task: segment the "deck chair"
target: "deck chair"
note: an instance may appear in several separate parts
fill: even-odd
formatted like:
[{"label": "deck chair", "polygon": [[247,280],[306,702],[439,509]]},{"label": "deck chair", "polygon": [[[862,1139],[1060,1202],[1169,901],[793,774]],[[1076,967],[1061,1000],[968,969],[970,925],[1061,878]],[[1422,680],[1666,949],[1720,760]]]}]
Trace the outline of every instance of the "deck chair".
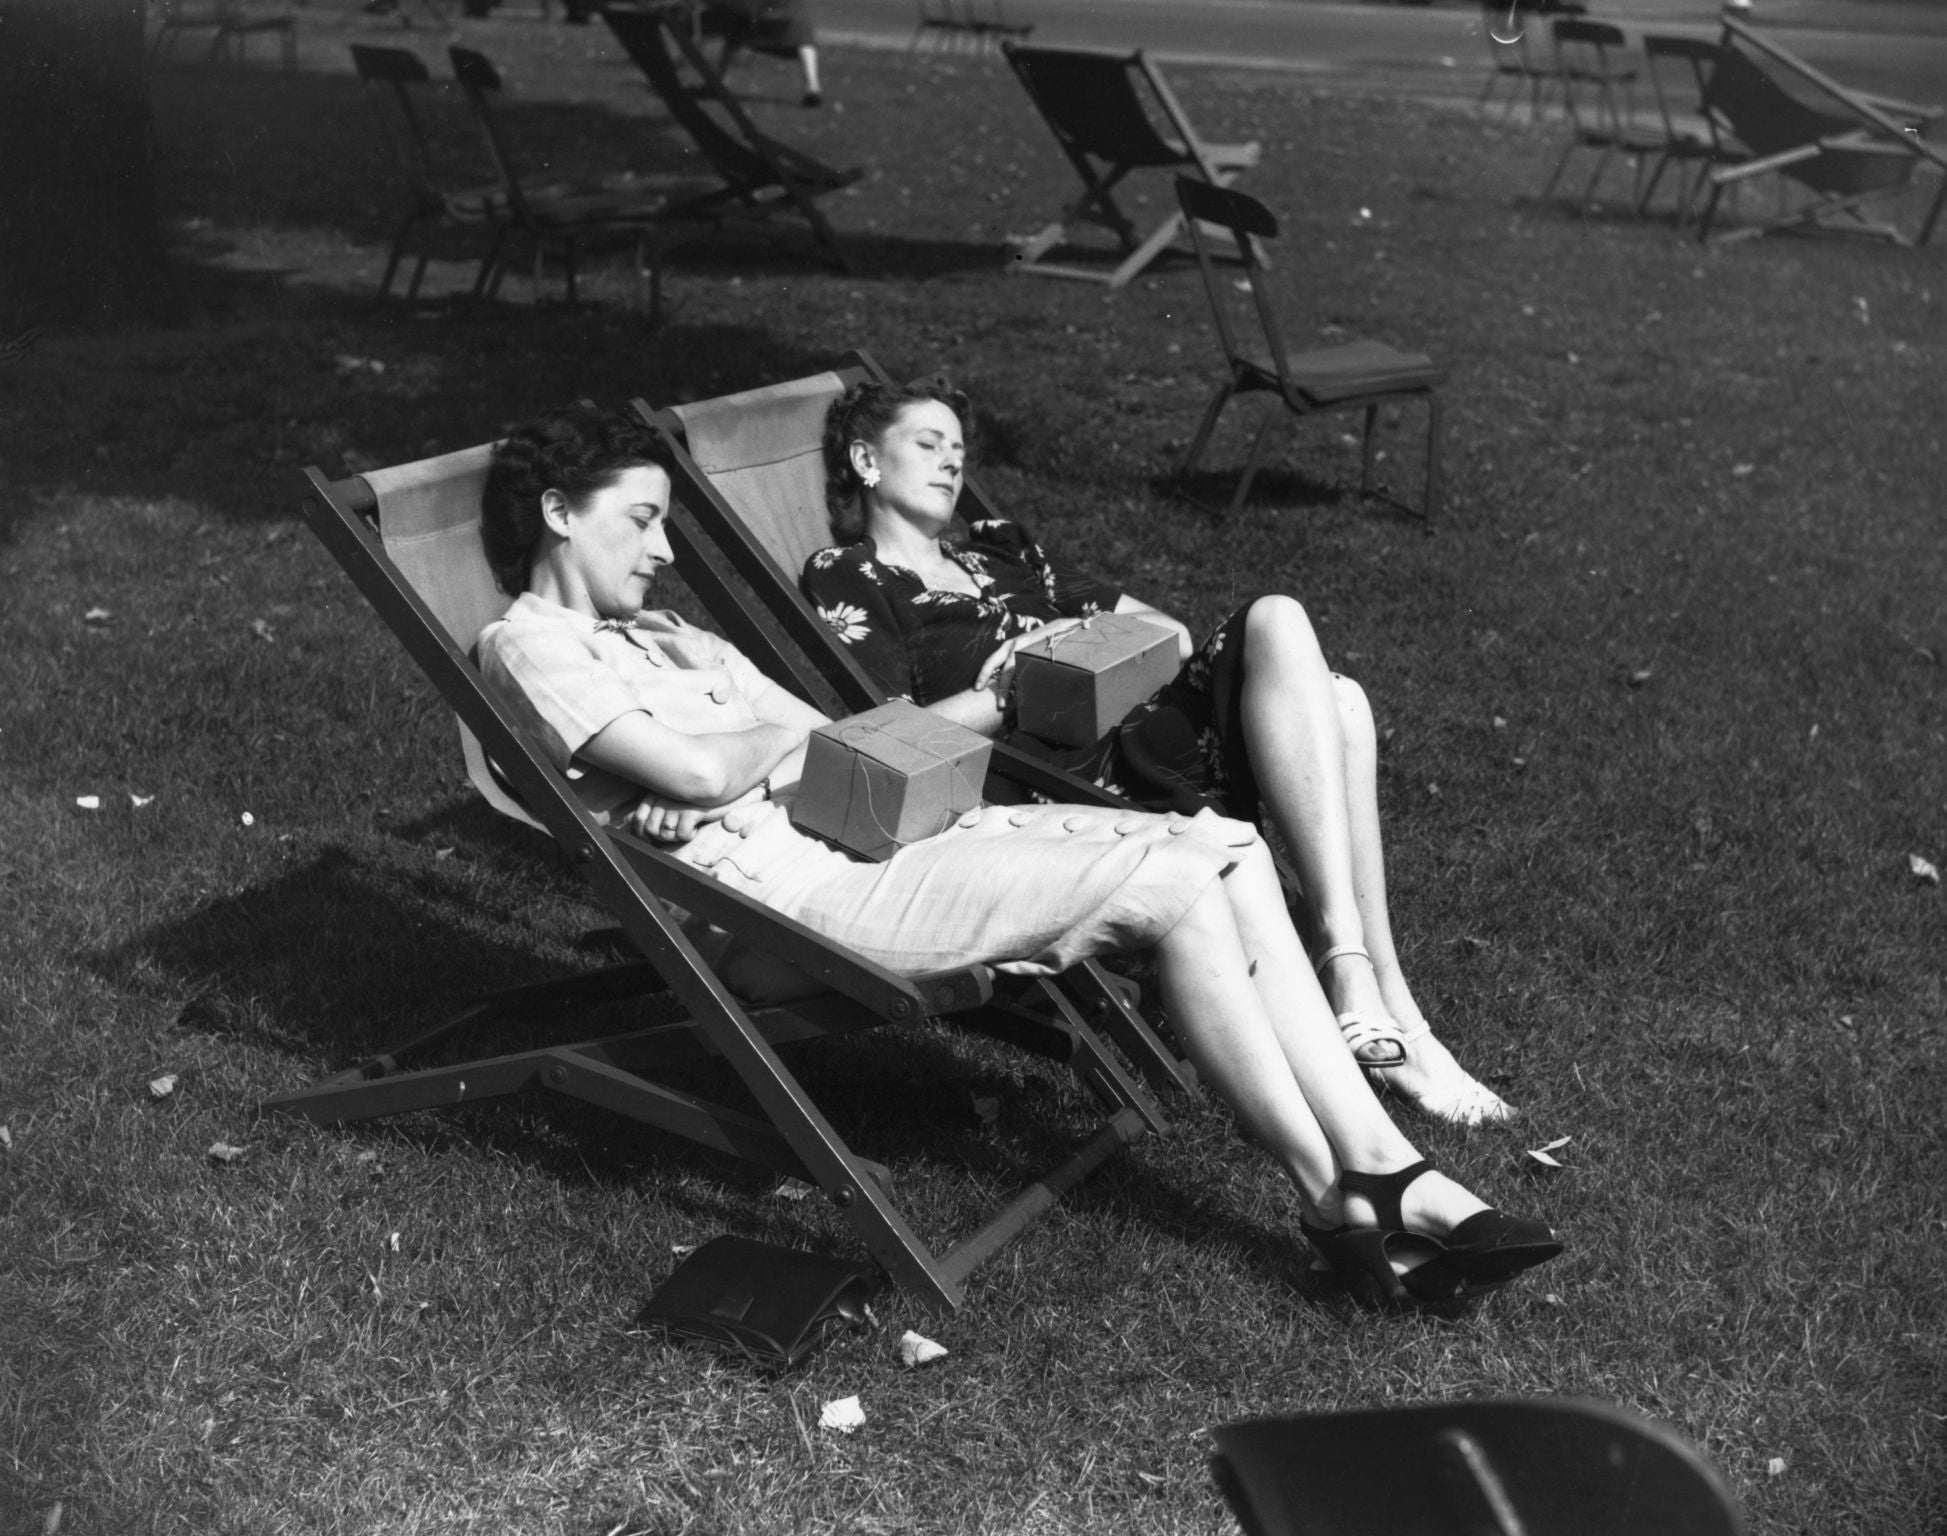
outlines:
[{"label": "deck chair", "polygon": [[507,132],[494,106],[504,87],[498,70],[488,58],[474,50],[453,46],[448,50],[454,73],[479,126],[498,179],[498,216],[491,222],[495,234],[476,283],[476,295],[489,298],[497,295],[508,265],[508,245],[512,236],[526,239],[531,250],[533,288],[538,299],[545,261],[552,254],[560,259],[569,303],[577,301],[577,256],[591,244],[622,243],[632,247],[639,308],[646,288],[646,307],[652,323],[659,315],[664,257],[684,222],[669,199],[646,189],[544,186],[522,176]]},{"label": "deck chair", "polygon": [[[1872,235],[1903,244],[1926,245],[1947,200],[1947,153],[1926,139],[1924,131],[1940,110],[1851,90],[1742,23],[1726,19],[1707,97],[1708,111],[1745,152],[1740,161],[1707,172],[1708,195],[1699,222],[1700,240],[1734,241],[1785,228],[1820,229]],[[1802,194],[1802,200],[1766,221],[1715,234],[1712,227],[1723,192],[1766,176]],[[1905,192],[1921,165],[1930,165],[1943,179],[1912,235],[1868,210]]]},{"label": "deck chair", "polygon": [[[831,401],[861,377],[888,377],[869,356],[859,352],[836,371],[660,411],[643,401],[633,403],[639,415],[671,444],[676,466],[671,532],[682,571],[720,629],[778,683],[834,717],[862,711],[885,701],[886,693],[852,658],[800,593],[797,577],[809,555],[830,543],[821,443],[825,413]],[[1194,1094],[1196,1070],[1161,1041],[1137,1009],[1134,989],[1092,961],[1060,978],[1082,1012],[1112,1038],[1152,1088]],[[1037,792],[1064,803],[1128,803],[1003,743],[996,743],[988,798],[1018,800]],[[961,494],[971,517],[995,515],[971,480]]]},{"label": "deck chair", "polygon": [[[497,186],[461,187],[448,185],[429,135],[429,113],[436,89],[426,65],[417,54],[405,49],[356,44],[350,45],[356,72],[373,105],[381,137],[405,184],[409,205],[394,237],[377,296],[382,301],[390,292],[395,275],[417,232],[428,226],[448,225],[481,230],[491,243],[497,226],[507,215],[506,201]],[[416,299],[432,252],[423,246],[418,252],[405,294],[409,302]],[[475,292],[485,285],[491,253],[484,250]]]},{"label": "deck chair", "polygon": [[1549,198],[1577,150],[1593,151],[1596,161],[1581,199],[1592,199],[1601,180],[1618,155],[1630,161],[1635,171],[1631,205],[1641,206],[1647,164],[1662,148],[1662,136],[1637,118],[1634,97],[1636,67],[1628,60],[1626,36],[1618,26],[1565,16],[1552,23],[1552,39],[1564,107],[1569,123],[1569,137],[1540,195]]},{"label": "deck chair", "polygon": [[1559,1398],[1473,1401],[1272,1418],[1216,1428],[1212,1474],[1246,1536],[1742,1536],[1744,1521],[1721,1474],[1688,1442],[1665,1426],[1610,1404]]},{"label": "deck chair", "polygon": [[[899,975],[736,893],[642,840],[600,826],[482,681],[469,653],[479,629],[504,609],[480,544],[477,507],[491,448],[483,446],[334,482],[311,468],[305,514],[314,530],[477,743],[467,756],[551,836],[643,958],[638,962],[479,1000],[400,1046],[309,1086],[269,1097],[262,1107],[329,1124],[545,1089],[614,1112],[821,1186],[877,1262],[924,1305],[959,1307],[966,1277],[1122,1145],[1167,1125],[1153,1101],[1052,982],[1011,978],[978,964],[911,978]],[[920,1240],[886,1193],[884,1171],[851,1150],[793,1076],[778,1045],[934,1015],[1063,1062],[1102,1106],[1103,1118],[1079,1149],[942,1255]],[[687,1015],[675,1022],[569,1044],[555,1043],[559,1016],[665,989]],[[760,1117],[734,1111],[658,1082],[656,1069],[706,1053],[722,1059],[758,1103]],[[467,1039],[542,1020],[550,1026],[526,1047],[467,1057]],[[777,986],[776,965],[758,968],[770,989],[759,998],[738,995],[737,951],[787,965],[793,986]],[[709,958],[692,936],[699,921],[735,937],[723,958]]]},{"label": "deck chair", "polygon": [[1744,158],[1721,133],[1716,119],[1707,109],[1712,75],[1720,47],[1709,39],[1646,33],[1641,39],[1646,68],[1661,123],[1662,140],[1638,200],[1637,213],[1646,212],[1666,170],[1676,167],[1678,229],[1689,222],[1709,169],[1733,164]]},{"label": "deck chair", "polygon": [[[1177,242],[1183,231],[1183,214],[1173,210],[1147,237],[1142,236],[1116,203],[1114,191],[1133,171],[1154,169],[1194,175],[1212,186],[1224,187],[1260,160],[1260,145],[1206,143],[1196,133],[1156,63],[1144,53],[1044,47],[1007,42],[1002,49],[1025,90],[1084,184],[1083,194],[1046,227],[1018,244],[1009,261],[1011,271],[1102,282],[1113,290],[1128,283]],[[1115,235],[1124,258],[1112,268],[1073,266],[1047,260],[1076,222],[1105,226]]]},{"label": "deck chair", "polygon": [[[603,17],[671,116],[720,180],[720,185],[682,200],[674,210],[690,220],[769,231],[781,216],[802,219],[821,255],[840,271],[853,271],[850,254],[817,205],[819,199],[858,182],[862,169],[839,170],[763,134],[755,126],[693,40],[681,5],[633,7],[608,5]],[[684,77],[685,66],[700,84]]]},{"label": "deck chair", "polygon": [[[1438,391],[1447,371],[1424,354],[1403,352],[1382,343],[1360,340],[1294,353],[1287,351],[1253,242],[1276,238],[1277,222],[1265,205],[1235,189],[1179,177],[1175,188],[1193,239],[1227,370],[1197,429],[1177,478],[1184,494],[1221,415],[1232,397],[1266,393],[1276,400],[1253,439],[1229,509],[1233,515],[1244,505],[1271,429],[1289,418],[1359,409],[1364,414],[1361,495],[1371,494],[1378,407],[1390,401],[1423,401],[1428,414],[1422,516],[1430,529],[1439,506],[1442,405]],[[1232,246],[1242,250],[1252,318],[1238,321],[1232,281],[1217,270],[1203,227],[1206,223],[1230,231]]]}]

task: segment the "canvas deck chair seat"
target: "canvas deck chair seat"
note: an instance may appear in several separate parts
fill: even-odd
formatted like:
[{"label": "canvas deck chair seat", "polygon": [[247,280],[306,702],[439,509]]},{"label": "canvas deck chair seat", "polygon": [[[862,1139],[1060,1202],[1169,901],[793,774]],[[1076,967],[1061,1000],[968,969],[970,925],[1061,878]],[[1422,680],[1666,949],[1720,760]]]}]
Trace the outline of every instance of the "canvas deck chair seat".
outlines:
[{"label": "canvas deck chair seat", "polygon": [[[670,441],[676,464],[671,534],[685,578],[729,638],[776,681],[834,717],[883,704],[887,694],[849,655],[800,592],[797,577],[809,555],[830,543],[822,452],[823,421],[830,403],[854,381],[884,373],[862,352],[838,370],[660,411],[638,400],[638,414]],[[1152,1088],[1194,1093],[1196,1070],[1163,1042],[1138,1011],[1133,989],[1092,961],[1058,979],[1079,1009],[1113,1039]],[[1037,792],[1063,803],[1127,804],[1113,795],[1002,743],[995,743],[988,798],[1018,800]],[[970,479],[962,493],[974,516],[992,515]]]},{"label": "canvas deck chair seat", "polygon": [[[1927,139],[1925,130],[1941,110],[1850,89],[1742,23],[1726,19],[1707,94],[1707,110],[1742,151],[1736,163],[1715,167],[1707,175],[1708,193],[1699,220],[1699,239],[1733,241],[1787,228],[1835,230],[1884,238],[1900,244],[1926,245],[1947,201],[1947,153]],[[1725,192],[1766,177],[1797,193],[1800,201],[1767,219],[1720,232],[1713,227]],[[1906,194],[1923,165],[1940,182],[1911,233],[1878,212]]]},{"label": "canvas deck chair seat", "polygon": [[[1118,1148],[1166,1124],[1154,1102],[1052,981],[1011,978],[980,964],[904,977],[743,896],[643,840],[602,827],[482,681],[469,652],[480,629],[505,609],[480,544],[477,507],[491,448],[484,446],[338,481],[308,469],[307,521],[460,720],[471,779],[499,807],[542,827],[643,959],[474,1001],[396,1048],[263,1105],[328,1124],[542,1090],[583,1101],[818,1185],[844,1213],[861,1242],[891,1277],[929,1307],[958,1307],[967,1276]],[[789,1071],[779,1045],[935,1016],[1064,1063],[1100,1106],[1103,1117],[1077,1150],[946,1252],[935,1254],[892,1203],[879,1167],[854,1153]],[[674,1022],[561,1044],[560,1019],[607,1003],[666,991],[686,1016]],[[724,1061],[758,1104],[760,1115],[738,1112],[658,1082],[657,1068],[705,1054]],[[797,984],[767,999],[739,996],[734,969],[694,936],[706,924],[746,951],[784,964]],[[506,1049],[506,1033],[533,1024],[532,1043]],[[500,1048],[469,1056],[486,1037]]]},{"label": "canvas deck chair seat", "polygon": [[1540,1398],[1466,1401],[1270,1418],[1216,1427],[1212,1474],[1246,1536],[1742,1536],[1744,1520],[1722,1476],[1688,1441],[1664,1425],[1610,1404],[1585,1399]]},{"label": "canvas deck chair seat", "polygon": [[[1084,192],[1045,228],[1018,244],[1008,263],[1012,271],[1101,282],[1120,289],[1178,242],[1183,232],[1183,215],[1174,207],[1149,235],[1142,235],[1116,202],[1115,190],[1130,174],[1147,169],[1194,176],[1216,186],[1227,186],[1239,173],[1260,163],[1258,143],[1221,144],[1204,141],[1196,132],[1156,63],[1144,53],[1049,47],[1008,42],[1002,49],[1030,98],[1083,182]],[[1050,259],[1077,223],[1100,225],[1115,235],[1123,258],[1114,267],[1070,265]]]},{"label": "canvas deck chair seat", "polygon": [[675,202],[671,214],[732,229],[774,232],[785,217],[801,220],[820,256],[840,271],[853,271],[850,253],[817,204],[820,199],[857,183],[863,169],[838,169],[759,131],[692,39],[686,7],[667,5],[603,7],[604,19],[681,131],[687,136],[716,179],[716,184]]}]

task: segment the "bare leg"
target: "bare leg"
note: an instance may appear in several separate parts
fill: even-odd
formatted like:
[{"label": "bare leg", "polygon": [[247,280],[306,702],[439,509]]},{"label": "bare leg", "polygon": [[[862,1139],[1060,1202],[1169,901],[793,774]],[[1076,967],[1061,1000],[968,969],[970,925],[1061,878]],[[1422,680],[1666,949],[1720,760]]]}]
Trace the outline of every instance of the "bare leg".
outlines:
[{"label": "bare leg", "polygon": [[[1346,1202],[1337,1188],[1341,1169],[1387,1173],[1410,1165],[1420,1154],[1385,1114],[1347,1051],[1299,940],[1291,928],[1267,852],[1257,843],[1223,880],[1213,885],[1158,947],[1165,1004],[1199,1070],[1295,1183],[1308,1218],[1332,1226],[1343,1217],[1369,1225],[1374,1215],[1363,1201]],[[1403,1214],[1415,1229],[1438,1237],[1485,1206],[1443,1175],[1429,1174],[1410,1185]]]},{"label": "bare leg", "polygon": [[1353,854],[1353,880],[1367,949],[1387,1010],[1409,1041],[1405,1062],[1386,1071],[1387,1084],[1431,1114],[1465,1123],[1508,1118],[1512,1108],[1469,1075],[1437,1037],[1415,999],[1400,964],[1390,924],[1377,796],[1377,740],[1370,707],[1362,688],[1350,678],[1336,677],[1335,682],[1340,711],[1348,794],[1347,809]]},{"label": "bare leg", "polygon": [[1377,739],[1369,704],[1357,683],[1331,674],[1304,609],[1288,597],[1254,602],[1245,620],[1244,730],[1267,811],[1294,855],[1310,915],[1314,953],[1340,952],[1321,972],[1335,1014],[1393,1020],[1410,1042],[1371,1041],[1357,1051],[1362,1063],[1387,1068],[1388,1084],[1432,1114],[1469,1123],[1508,1116],[1509,1107],[1470,1077],[1433,1034],[1404,977],[1390,924],[1377,796]]}]

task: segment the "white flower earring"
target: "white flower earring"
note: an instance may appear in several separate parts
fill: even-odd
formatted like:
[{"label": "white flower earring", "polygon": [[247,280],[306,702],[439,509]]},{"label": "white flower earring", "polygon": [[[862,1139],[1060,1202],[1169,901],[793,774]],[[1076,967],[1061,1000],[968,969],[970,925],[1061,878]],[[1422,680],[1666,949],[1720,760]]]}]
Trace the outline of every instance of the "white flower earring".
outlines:
[{"label": "white flower earring", "polygon": [[881,476],[880,472],[876,465],[868,465],[857,472],[863,488],[870,489],[875,487],[879,484]]}]

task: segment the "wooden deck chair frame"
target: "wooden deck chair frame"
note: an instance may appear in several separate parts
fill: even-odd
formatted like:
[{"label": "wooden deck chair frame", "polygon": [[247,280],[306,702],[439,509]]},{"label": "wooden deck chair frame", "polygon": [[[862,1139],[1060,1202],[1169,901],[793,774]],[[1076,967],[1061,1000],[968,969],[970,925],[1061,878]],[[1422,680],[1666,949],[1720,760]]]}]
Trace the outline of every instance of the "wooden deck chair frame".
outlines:
[{"label": "wooden deck chair frame", "polygon": [[[310,1086],[269,1097],[262,1106],[327,1124],[544,1090],[601,1107],[820,1186],[891,1278],[931,1308],[958,1308],[967,1276],[1120,1147],[1167,1124],[1155,1104],[1057,988],[971,965],[908,979],[725,887],[641,839],[603,828],[484,684],[468,653],[476,620],[499,611],[476,532],[468,538],[490,446],[336,481],[311,468],[305,514],[312,528],[483,750],[469,762],[490,758],[526,818],[540,823],[645,959],[478,1000],[402,1045]],[[937,1256],[914,1232],[887,1194],[883,1169],[852,1152],[777,1054],[779,1044],[940,1016],[1065,1063],[1103,1108],[1104,1120],[1065,1162],[1028,1186],[950,1250]],[[547,1043],[490,1056],[414,1066],[489,1027],[500,1029],[667,989],[688,1013],[682,1021],[569,1044]],[[741,999],[696,948],[672,906],[722,929],[816,984],[810,995],[764,1005]],[[656,1082],[658,1065],[713,1054],[728,1064],[762,1109],[759,1119]],[[446,581],[455,556],[479,567]]]},{"label": "wooden deck chair frame", "polygon": [[[1428,418],[1421,517],[1430,531],[1439,510],[1443,410],[1439,391],[1446,370],[1422,354],[1404,353],[1379,343],[1359,341],[1298,353],[1289,353],[1256,256],[1279,231],[1275,218],[1262,203],[1235,189],[1179,178],[1175,188],[1189,225],[1226,365],[1226,374],[1206,408],[1177,476],[1179,492],[1184,494],[1225,408],[1235,396],[1270,393],[1279,403],[1255,432],[1229,510],[1233,516],[1243,507],[1271,432],[1279,424],[1311,415],[1352,410],[1363,412],[1361,496],[1371,495],[1378,407],[1390,401],[1424,401]],[[1253,312],[1263,337],[1263,349],[1246,343],[1233,326],[1227,280],[1218,273],[1205,229],[1210,224],[1230,231],[1232,248],[1247,241],[1244,266]]]},{"label": "wooden deck chair frame", "polygon": [[1572,1397],[1467,1401],[1271,1418],[1215,1428],[1212,1474],[1246,1536],[1590,1536],[1743,1536],[1744,1520],[1723,1477],[1689,1442],[1666,1426],[1611,1404]]},{"label": "wooden deck chair frame", "polygon": [[[1144,53],[1006,43],[1001,48],[1029,97],[1083,182],[1084,192],[1040,232],[1019,243],[1008,260],[1010,271],[1106,283],[1112,290],[1126,285],[1179,240],[1183,233],[1183,214],[1173,210],[1146,238],[1116,203],[1114,191],[1132,171],[1151,169],[1194,174],[1213,186],[1226,186],[1261,159],[1258,143],[1220,144],[1204,141],[1196,132],[1157,64]],[[1124,258],[1114,268],[1082,267],[1047,260],[1076,222],[1100,225],[1115,234]],[[1151,106],[1168,126],[1168,136],[1156,132]]]},{"label": "wooden deck chair frame", "polygon": [[[854,271],[849,250],[818,207],[818,199],[856,183],[863,169],[839,170],[760,132],[693,39],[681,4],[604,6],[602,16],[672,118],[712,168],[723,185],[672,203],[672,215],[727,227],[771,229],[781,214],[802,218],[820,255],[841,272]],[[682,77],[685,64],[701,83],[693,86]]]},{"label": "wooden deck chair frame", "polygon": [[[1942,109],[1850,89],[1742,22],[1725,18],[1721,38],[1710,108],[1723,130],[1745,142],[1751,155],[1706,173],[1710,191],[1699,219],[1699,240],[1726,243],[1786,228],[1814,228],[1877,236],[1903,245],[1924,246],[1929,242],[1947,200],[1947,152],[1927,140],[1924,131]],[[1828,117],[1833,130],[1790,145],[1770,145],[1748,122],[1741,130],[1732,96],[1734,57],[1796,83],[1798,91],[1777,90],[1803,111]],[[1724,192],[1760,176],[1778,176],[1808,189],[1813,197],[1807,204],[1761,223],[1713,235],[1714,218]],[[1892,225],[1869,218],[1864,210],[1877,200],[1904,187],[1915,168],[1928,164],[1940,174],[1941,184],[1912,236]],[[1807,93],[1835,109],[1826,114],[1806,100]]]},{"label": "wooden deck chair frame", "polygon": [[454,45],[448,50],[453,72],[480,129],[499,180],[500,217],[493,221],[494,237],[475,284],[475,297],[495,298],[508,268],[508,240],[517,234],[530,242],[533,294],[539,299],[546,259],[552,253],[560,258],[568,303],[578,300],[578,258],[589,243],[621,243],[630,246],[638,309],[645,309],[652,325],[660,317],[663,267],[667,250],[678,238],[684,221],[672,215],[668,200],[645,190],[534,185],[523,178],[493,101],[505,88],[500,72],[483,53]]},{"label": "wooden deck chair frame", "polygon": [[[821,464],[807,479],[803,498],[778,497],[773,467],[816,456],[826,405],[854,381],[889,378],[869,355],[856,351],[838,369],[786,383],[663,411],[636,400],[635,411],[669,443],[675,463],[671,536],[685,580],[729,638],[779,684],[834,717],[855,713],[885,702],[886,692],[850,656],[801,593],[796,576],[807,556],[828,543]],[[1119,1046],[1143,1078],[1159,1091],[1197,1093],[1197,1071],[1159,1038],[1135,1005],[1132,989],[1091,960],[1059,978],[1080,1009]],[[989,798],[1017,800],[1036,792],[1062,803],[1128,805],[1127,801],[1003,743],[995,743]],[[736,420],[749,427],[739,450],[754,462],[731,469],[701,441],[717,424]],[[975,517],[994,515],[970,477],[962,498]],[[725,480],[747,493],[733,506]],[[753,478],[771,482],[753,494]]]}]

